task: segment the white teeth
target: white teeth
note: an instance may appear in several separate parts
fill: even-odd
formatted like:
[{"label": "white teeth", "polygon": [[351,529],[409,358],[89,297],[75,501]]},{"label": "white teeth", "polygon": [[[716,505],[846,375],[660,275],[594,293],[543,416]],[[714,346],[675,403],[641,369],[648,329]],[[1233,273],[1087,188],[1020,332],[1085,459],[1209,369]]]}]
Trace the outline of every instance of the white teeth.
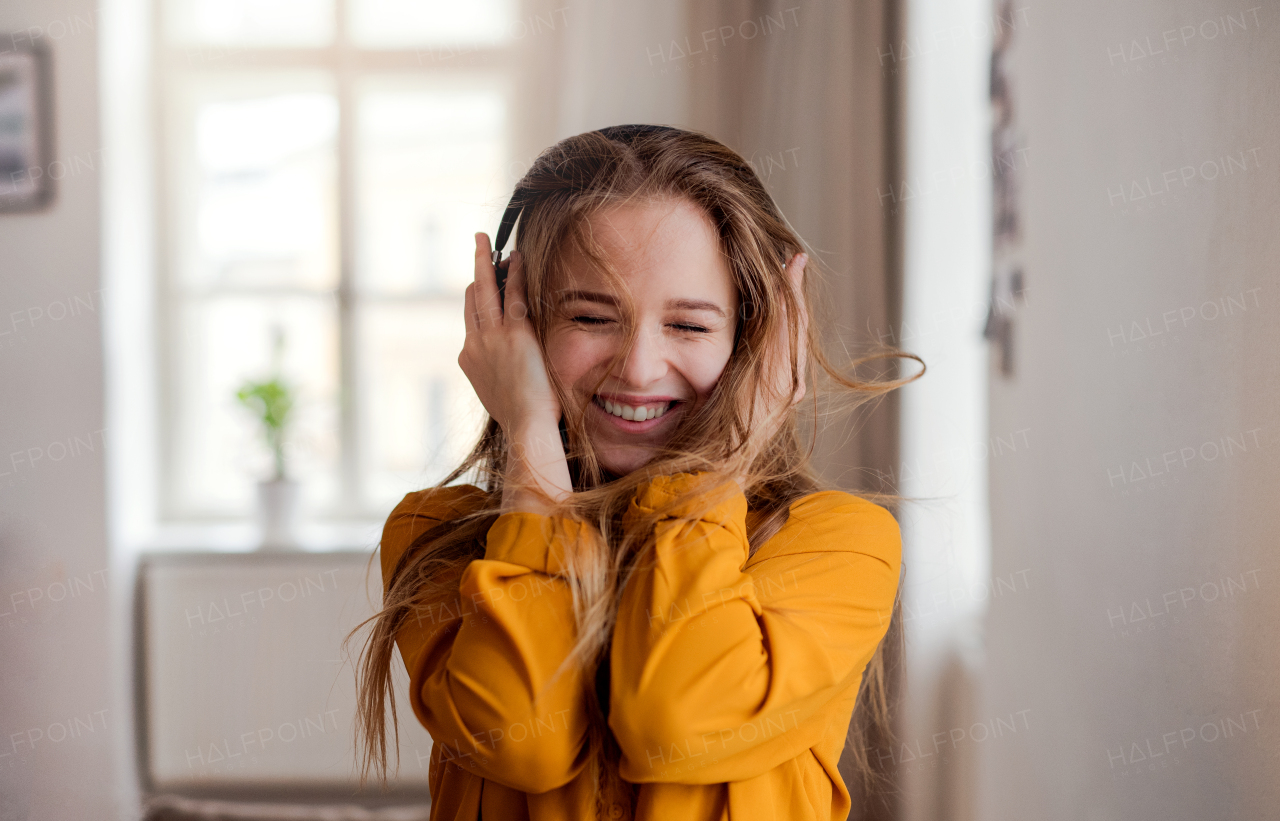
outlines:
[{"label": "white teeth", "polygon": [[607,412],[628,421],[646,421],[664,415],[668,408],[666,404],[654,407],[634,407],[614,402],[606,399],[600,401]]}]

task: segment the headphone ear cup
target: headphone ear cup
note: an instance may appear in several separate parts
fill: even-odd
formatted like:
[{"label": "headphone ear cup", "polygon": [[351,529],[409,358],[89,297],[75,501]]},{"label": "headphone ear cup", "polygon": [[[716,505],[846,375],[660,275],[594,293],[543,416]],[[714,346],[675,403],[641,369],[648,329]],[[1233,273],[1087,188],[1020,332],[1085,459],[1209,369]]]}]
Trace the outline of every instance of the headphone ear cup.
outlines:
[{"label": "headphone ear cup", "polygon": [[494,278],[498,280],[498,304],[506,308],[507,300],[507,274],[510,267],[511,269],[511,256],[506,259],[502,259],[502,251],[495,251],[493,254],[498,255],[493,267]]}]

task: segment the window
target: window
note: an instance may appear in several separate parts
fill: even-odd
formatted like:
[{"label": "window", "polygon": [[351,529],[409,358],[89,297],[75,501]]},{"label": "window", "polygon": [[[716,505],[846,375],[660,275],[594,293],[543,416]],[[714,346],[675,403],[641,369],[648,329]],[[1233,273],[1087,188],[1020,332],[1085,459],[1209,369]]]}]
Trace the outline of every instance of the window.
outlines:
[{"label": "window", "polygon": [[295,421],[287,453],[290,473],[302,482],[303,514],[315,520],[379,519],[406,492],[438,480],[467,453],[484,413],[455,360],[463,339],[461,296],[473,269],[472,233],[490,228],[511,187],[509,119],[515,0],[472,0],[466,4],[408,0],[156,0],[155,90],[160,131],[158,173],[161,513],[166,520],[240,520],[253,512],[255,480],[268,477],[271,463],[254,419],[234,398],[244,380],[269,376],[275,366],[297,389]]}]

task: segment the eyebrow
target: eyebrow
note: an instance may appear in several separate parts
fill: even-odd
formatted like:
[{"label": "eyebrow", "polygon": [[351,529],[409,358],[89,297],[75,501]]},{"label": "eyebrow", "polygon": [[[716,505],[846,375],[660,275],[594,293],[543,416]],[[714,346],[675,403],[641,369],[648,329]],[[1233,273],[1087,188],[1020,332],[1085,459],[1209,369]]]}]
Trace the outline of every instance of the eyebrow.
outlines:
[{"label": "eyebrow", "polygon": [[[561,302],[578,301],[595,302],[617,307],[619,301],[613,296],[606,293],[577,290],[560,291]],[[668,300],[665,307],[671,309],[699,310],[712,312],[723,318],[727,317],[725,311],[718,305],[711,301],[683,298],[679,299]]]}]

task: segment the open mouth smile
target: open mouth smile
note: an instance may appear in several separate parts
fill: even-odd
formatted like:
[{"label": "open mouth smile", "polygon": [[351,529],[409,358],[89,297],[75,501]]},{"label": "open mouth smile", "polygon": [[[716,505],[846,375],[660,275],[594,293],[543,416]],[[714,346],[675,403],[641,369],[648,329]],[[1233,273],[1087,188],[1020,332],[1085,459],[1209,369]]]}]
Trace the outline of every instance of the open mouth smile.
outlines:
[{"label": "open mouth smile", "polygon": [[637,433],[648,431],[660,425],[662,420],[671,409],[680,404],[681,400],[662,400],[633,405],[616,402],[596,394],[592,399],[592,403],[608,421],[623,431]]}]

